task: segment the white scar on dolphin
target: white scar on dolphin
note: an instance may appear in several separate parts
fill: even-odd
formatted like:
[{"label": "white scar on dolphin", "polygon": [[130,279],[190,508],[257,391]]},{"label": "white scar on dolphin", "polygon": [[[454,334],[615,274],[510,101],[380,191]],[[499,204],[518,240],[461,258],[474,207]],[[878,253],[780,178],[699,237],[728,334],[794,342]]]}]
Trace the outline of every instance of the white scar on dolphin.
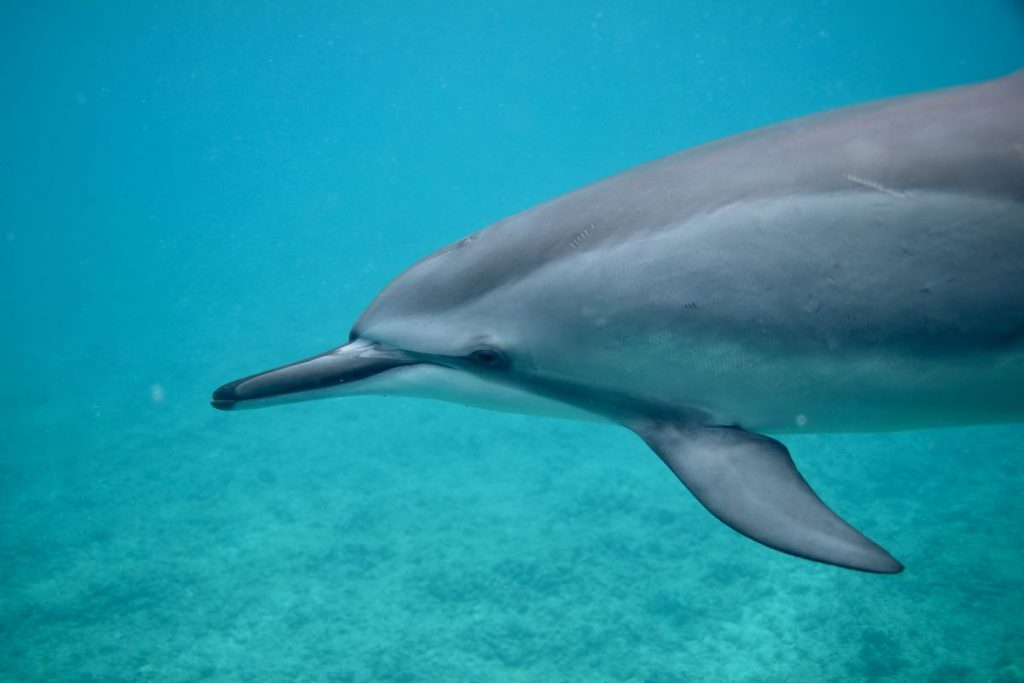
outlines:
[{"label": "white scar on dolphin", "polygon": [[798,119],[662,158],[509,217],[416,263],[384,288],[355,324],[347,344],[317,356],[224,385],[213,393],[213,406],[228,409],[335,396],[382,393],[438,398],[495,409],[617,422],[638,434],[711,513],[742,534],[785,553],[862,571],[892,573],[903,568],[890,554],[831,512],[799,474],[784,444],[761,433],[870,431],[1024,421],[1024,70],[998,80],[881,101]]}]

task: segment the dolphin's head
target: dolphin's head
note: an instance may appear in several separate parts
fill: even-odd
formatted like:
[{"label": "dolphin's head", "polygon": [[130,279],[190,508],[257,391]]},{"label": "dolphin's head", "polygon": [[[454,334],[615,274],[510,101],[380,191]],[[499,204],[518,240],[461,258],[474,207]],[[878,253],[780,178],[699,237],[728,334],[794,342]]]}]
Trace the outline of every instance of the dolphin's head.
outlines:
[{"label": "dolphin's head", "polygon": [[491,409],[596,419],[546,391],[538,391],[533,351],[529,344],[536,322],[528,313],[532,303],[514,291],[516,284],[545,265],[542,251],[523,259],[522,245],[509,243],[516,235],[498,226],[465,238],[415,264],[386,286],[356,322],[345,345],[306,359],[228,383],[214,391],[211,405],[222,410],[246,408],[332,397],[365,394],[390,394],[442,399]]}]

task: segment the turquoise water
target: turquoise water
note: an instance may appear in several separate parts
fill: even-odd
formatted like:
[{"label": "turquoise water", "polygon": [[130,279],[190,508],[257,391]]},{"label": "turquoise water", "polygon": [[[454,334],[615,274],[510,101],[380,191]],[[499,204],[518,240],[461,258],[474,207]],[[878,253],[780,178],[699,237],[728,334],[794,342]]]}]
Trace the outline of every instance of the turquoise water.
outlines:
[{"label": "turquoise water", "polygon": [[209,409],[209,392],[224,381],[336,346],[368,300],[405,265],[449,241],[546,198],[659,155],[771,121],[878,97],[998,76],[1024,65],[1024,4],[1017,2],[615,2],[538,3],[94,3],[5,2],[0,10],[0,313],[0,680],[13,681],[1024,681],[1023,427],[1007,426],[890,434],[808,435],[786,439],[803,472],[828,502],[908,565],[902,576],[865,575],[786,557],[742,538],[711,518],[637,438],[622,429],[487,412],[413,399],[359,398],[228,414]]}]

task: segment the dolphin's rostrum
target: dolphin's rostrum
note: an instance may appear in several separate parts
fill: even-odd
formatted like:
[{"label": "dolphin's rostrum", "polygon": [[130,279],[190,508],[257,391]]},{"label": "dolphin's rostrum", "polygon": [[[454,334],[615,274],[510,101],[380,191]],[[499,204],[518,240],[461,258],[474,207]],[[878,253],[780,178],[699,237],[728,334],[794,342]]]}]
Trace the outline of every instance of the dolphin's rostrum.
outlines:
[{"label": "dolphin's rostrum", "polygon": [[995,81],[878,102],[796,120],[666,157],[514,215],[415,264],[388,285],[356,322],[348,344],[318,356],[224,385],[213,393],[213,406],[222,409],[363,393],[390,393],[439,398],[498,409],[613,421],[638,433],[714,516],[766,546],[818,561],[870,572],[897,573],[903,565],[832,512],[800,476],[783,444],[759,432],[880,430],[1021,420],[1024,411],[1024,71]]}]

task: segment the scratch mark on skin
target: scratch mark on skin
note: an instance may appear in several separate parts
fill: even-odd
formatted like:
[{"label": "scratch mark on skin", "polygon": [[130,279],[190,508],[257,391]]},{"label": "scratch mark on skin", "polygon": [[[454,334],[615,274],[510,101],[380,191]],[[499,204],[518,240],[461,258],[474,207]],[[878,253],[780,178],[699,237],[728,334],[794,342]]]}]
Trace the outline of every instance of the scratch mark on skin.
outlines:
[{"label": "scratch mark on skin", "polygon": [[595,227],[593,223],[590,223],[588,227],[576,234],[570,243],[570,247],[576,250],[586,237],[590,234],[591,230]]},{"label": "scratch mark on skin", "polygon": [[901,192],[885,186],[873,180],[850,174],[843,176],[848,180],[854,183],[885,193],[895,197],[904,199],[912,197],[912,193],[908,192]]}]

